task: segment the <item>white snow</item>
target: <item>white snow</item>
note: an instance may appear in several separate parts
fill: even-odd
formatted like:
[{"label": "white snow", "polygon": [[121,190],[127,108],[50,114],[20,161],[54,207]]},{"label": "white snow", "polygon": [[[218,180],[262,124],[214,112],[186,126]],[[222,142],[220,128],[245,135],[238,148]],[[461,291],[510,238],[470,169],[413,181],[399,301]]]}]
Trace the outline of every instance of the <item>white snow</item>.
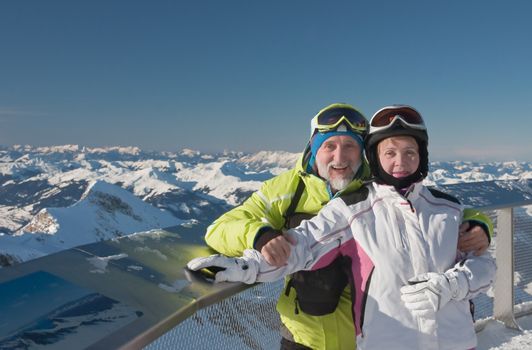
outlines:
[{"label": "white snow", "polygon": [[129,192],[117,186],[100,181],[90,184],[78,202],[68,208],[50,208],[41,210],[23,229],[12,236],[0,236],[0,253],[8,255],[18,261],[25,261],[61,250],[105,239],[110,239],[156,228],[161,228],[179,225],[182,221],[166,211],[156,208],[136,197]]},{"label": "white snow", "polygon": [[489,321],[483,330],[477,333],[478,344],[476,350],[528,350],[532,349],[532,315],[528,315],[517,319],[518,324],[522,328],[523,332],[505,327],[501,322],[493,320]]},{"label": "white snow", "polygon": [[236,190],[255,191],[260,188],[262,181],[255,181],[248,178],[246,172],[238,172],[238,169],[233,169],[228,176],[223,168],[227,165],[231,165],[226,161],[224,162],[215,162],[204,164],[198,164],[196,167],[183,169],[178,173],[178,177],[185,182],[195,183],[193,189],[200,191],[207,191],[210,195],[220,199],[225,200],[232,205],[237,205],[237,200],[235,197],[227,194],[235,192]]}]

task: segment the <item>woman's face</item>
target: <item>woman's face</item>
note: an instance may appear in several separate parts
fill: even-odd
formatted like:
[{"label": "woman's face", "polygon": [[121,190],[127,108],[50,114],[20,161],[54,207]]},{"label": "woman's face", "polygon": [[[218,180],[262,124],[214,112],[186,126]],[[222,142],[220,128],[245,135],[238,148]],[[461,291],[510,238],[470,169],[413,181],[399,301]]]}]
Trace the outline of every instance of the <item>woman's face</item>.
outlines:
[{"label": "woman's face", "polygon": [[378,145],[378,154],[380,163],[385,172],[396,178],[402,178],[410,175],[415,172],[418,168],[420,161],[418,145],[414,138],[410,136],[394,136],[382,140]]}]

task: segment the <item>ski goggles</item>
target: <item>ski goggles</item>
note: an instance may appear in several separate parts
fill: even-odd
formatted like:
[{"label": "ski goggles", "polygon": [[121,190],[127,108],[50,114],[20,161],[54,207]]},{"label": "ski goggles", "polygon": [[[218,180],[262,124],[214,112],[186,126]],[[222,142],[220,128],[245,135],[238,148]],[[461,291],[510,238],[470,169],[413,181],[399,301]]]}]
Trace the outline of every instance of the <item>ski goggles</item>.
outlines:
[{"label": "ski goggles", "polygon": [[346,108],[332,108],[319,113],[312,121],[312,134],[319,132],[323,133],[335,130],[343,123],[350,131],[364,135],[367,131],[367,120],[362,114],[354,109]]},{"label": "ski goggles", "polygon": [[410,106],[400,105],[397,106],[385,107],[375,113],[370,122],[370,128],[369,132],[370,134],[384,130],[394,125],[398,121],[402,122],[405,126],[416,129],[422,130],[426,130],[425,124],[419,112]]}]

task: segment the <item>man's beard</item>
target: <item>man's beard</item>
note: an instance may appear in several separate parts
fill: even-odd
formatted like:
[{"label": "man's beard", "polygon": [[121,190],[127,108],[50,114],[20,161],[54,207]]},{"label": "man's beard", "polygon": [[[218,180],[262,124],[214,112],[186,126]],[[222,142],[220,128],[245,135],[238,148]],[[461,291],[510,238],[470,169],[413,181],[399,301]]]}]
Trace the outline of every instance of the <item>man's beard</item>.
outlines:
[{"label": "man's beard", "polygon": [[[331,162],[327,164],[321,163],[323,162],[315,161],[318,169],[318,173],[323,179],[327,180],[332,190],[336,192],[345,189],[353,180],[361,164],[360,161],[351,165],[344,163],[335,163]],[[347,166],[351,169],[352,173],[348,174],[344,177],[337,177],[330,179],[329,173],[329,169],[334,166],[336,168],[341,168]]]}]

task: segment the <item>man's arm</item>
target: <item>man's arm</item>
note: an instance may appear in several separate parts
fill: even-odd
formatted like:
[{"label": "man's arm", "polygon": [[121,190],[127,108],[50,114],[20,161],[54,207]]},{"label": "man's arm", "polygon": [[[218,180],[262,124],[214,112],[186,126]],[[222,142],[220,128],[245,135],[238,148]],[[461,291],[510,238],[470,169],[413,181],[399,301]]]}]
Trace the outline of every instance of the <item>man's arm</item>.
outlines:
[{"label": "man's arm", "polygon": [[269,216],[268,209],[260,195],[256,192],[241,205],[231,210],[224,214],[212,223],[208,228],[205,236],[205,240],[208,245],[217,251],[225,255],[232,256],[241,256],[245,249],[252,249],[254,241],[258,232],[262,229],[280,224],[277,222],[271,222],[266,219]]},{"label": "man's arm", "polygon": [[[259,191],[254,192],[243,204],[222,215],[208,227],[205,237],[206,243],[212,248],[225,255],[232,256],[242,256],[244,249],[260,249],[266,242],[280,234],[279,230],[284,224],[283,214],[290,202],[291,196],[295,190],[295,179],[299,179],[296,170],[291,170],[264,182]],[[258,242],[263,235],[266,239]]]}]

